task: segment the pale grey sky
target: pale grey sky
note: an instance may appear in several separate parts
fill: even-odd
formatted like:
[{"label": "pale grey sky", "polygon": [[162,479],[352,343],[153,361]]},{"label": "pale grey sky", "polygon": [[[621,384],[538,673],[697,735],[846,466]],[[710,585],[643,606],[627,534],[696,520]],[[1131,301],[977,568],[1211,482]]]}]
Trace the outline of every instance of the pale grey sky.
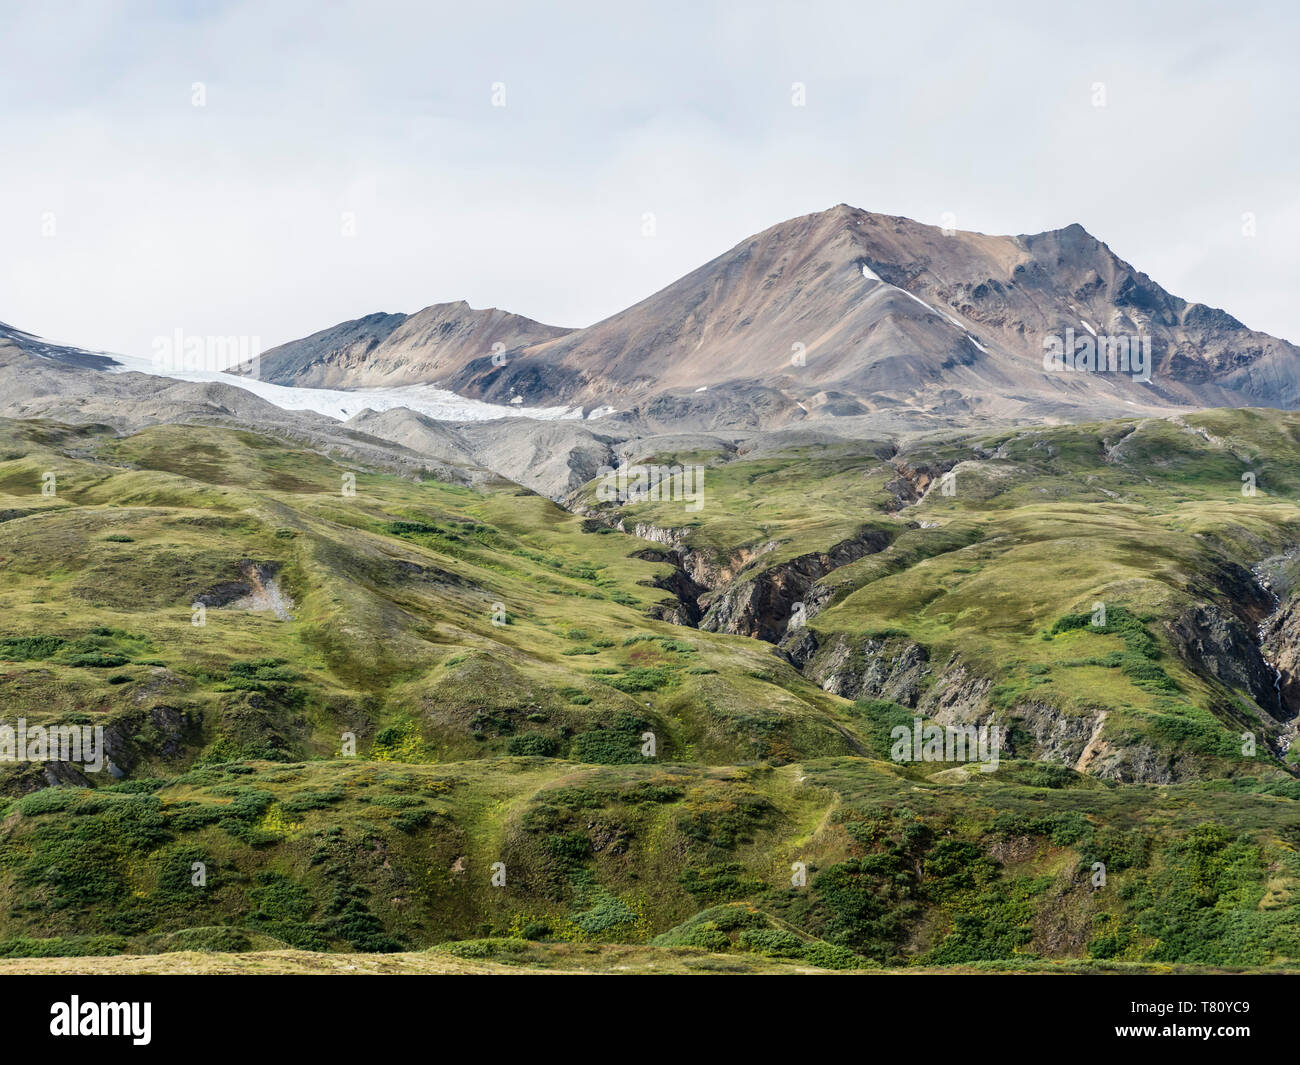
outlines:
[{"label": "pale grey sky", "polygon": [[[561,325],[584,326],[635,302],[754,233],[783,219],[843,202],[937,224],[950,211],[960,229],[1031,233],[1077,221],[1175,294],[1224,308],[1250,325],[1300,342],[1300,142],[1294,58],[1300,15],[1294,3],[790,3],[427,3],[366,2],[6,3],[0,13],[6,60],[0,68],[0,320],[59,341],[146,356],[157,334],[256,334],[266,347],[372,311],[405,311],[460,298]],[[792,83],[806,85],[806,107],[792,107]],[[341,235],[342,212],[355,213],[356,236]],[[206,87],[206,107],[192,106],[194,82]],[[493,106],[493,83],[505,83],[505,107]],[[655,215],[655,236],[641,236],[645,213]],[[1242,235],[1245,213],[1255,215],[1256,236]],[[1095,83],[1105,84],[1105,107],[1094,106]]]}]

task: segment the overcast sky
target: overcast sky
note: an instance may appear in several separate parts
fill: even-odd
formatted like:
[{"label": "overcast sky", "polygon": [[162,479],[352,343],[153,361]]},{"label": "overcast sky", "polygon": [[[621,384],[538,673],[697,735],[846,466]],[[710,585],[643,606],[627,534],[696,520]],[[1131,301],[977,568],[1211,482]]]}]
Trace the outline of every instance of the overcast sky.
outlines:
[{"label": "overcast sky", "polygon": [[[997,233],[1035,232],[1078,222],[1176,295],[1224,308],[1250,325],[1300,342],[1300,131],[1294,57],[1300,22],[1295,3],[829,3],[648,3],[365,2],[5,3],[0,11],[5,61],[0,67],[0,320],[60,342],[145,356],[160,333],[257,335],[265,348],[352,317],[462,299],[567,326],[585,326],[637,301],[764,227],[841,202],[937,224],[951,211],[958,228]],[[806,106],[793,106],[793,83],[805,85]],[[1244,214],[1255,215],[1255,236],[1243,235]],[[345,211],[355,217],[355,236],[343,235]]]}]

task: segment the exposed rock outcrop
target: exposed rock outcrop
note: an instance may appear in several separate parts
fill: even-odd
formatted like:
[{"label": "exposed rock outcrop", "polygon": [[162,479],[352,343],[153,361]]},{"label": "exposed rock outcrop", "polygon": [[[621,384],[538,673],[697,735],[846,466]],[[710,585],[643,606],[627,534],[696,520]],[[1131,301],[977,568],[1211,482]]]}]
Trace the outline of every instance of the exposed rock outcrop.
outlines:
[{"label": "exposed rock outcrop", "polygon": [[930,672],[929,652],[919,644],[906,638],[869,636],[856,639],[842,633],[833,634],[820,648],[816,636],[806,627],[783,642],[782,649],[791,662],[808,678],[828,692],[850,699],[887,699],[909,707],[916,706]]},{"label": "exposed rock outcrop", "polygon": [[[1166,623],[1167,635],[1191,669],[1203,676],[1208,675],[1229,688],[1247,693],[1264,711],[1279,719],[1283,716],[1273,670],[1268,664],[1254,635],[1241,621],[1211,603],[1202,603],[1188,608]],[[1295,651],[1300,656],[1300,645]]]},{"label": "exposed rock outcrop", "polygon": [[1091,743],[1099,736],[1107,716],[1105,709],[1098,709],[1092,712],[1067,714],[1046,702],[1032,701],[1016,705],[1014,714],[1021,726],[1034,737],[1035,748],[1031,755],[1040,760],[1064,764],[1081,771],[1085,771],[1085,755]]},{"label": "exposed rock outcrop", "polygon": [[[892,530],[869,528],[823,552],[811,553],[765,568],[750,578],[733,584],[712,601],[699,627],[707,631],[744,635],[776,643],[791,629],[814,614],[816,609],[810,610],[809,596],[816,582],[834,570],[887,547],[896,535]],[[811,607],[819,607],[824,600],[817,600]]]},{"label": "exposed rock outcrop", "polygon": [[942,475],[952,468],[953,463],[927,464],[913,466],[903,460],[894,460],[893,465],[897,475],[888,481],[884,487],[894,496],[890,509],[899,510],[919,502]]},{"label": "exposed rock outcrop", "polygon": [[651,615],[673,624],[695,627],[704,613],[699,600],[709,590],[692,578],[683,563],[681,554],[673,552],[662,553],[652,550],[634,553],[631,557],[654,562],[666,562],[674,566],[670,574],[654,579],[653,586],[672,593],[673,600],[658,604],[651,611]]},{"label": "exposed rock outcrop", "polygon": [[936,674],[936,680],[918,704],[918,710],[942,725],[971,723],[987,715],[989,708],[988,695],[993,685],[992,680],[972,670],[954,654]]},{"label": "exposed rock outcrop", "polygon": [[280,587],[277,577],[280,568],[277,563],[259,563],[246,559],[240,562],[241,580],[225,582],[196,597],[195,602],[206,607],[272,612],[281,621],[292,620],[293,599]]}]

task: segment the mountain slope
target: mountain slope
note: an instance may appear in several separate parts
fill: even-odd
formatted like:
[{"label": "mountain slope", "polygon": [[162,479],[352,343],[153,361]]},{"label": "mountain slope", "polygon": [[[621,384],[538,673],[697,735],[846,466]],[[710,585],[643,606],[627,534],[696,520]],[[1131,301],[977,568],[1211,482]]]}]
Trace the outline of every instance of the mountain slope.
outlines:
[{"label": "mountain slope", "polygon": [[585,422],[567,419],[541,422],[525,418],[509,418],[477,423],[450,424],[429,418],[406,408],[395,408],[384,412],[364,411],[348,420],[347,427],[396,443],[412,451],[461,468],[486,468],[540,493],[558,498],[569,494],[595,477],[600,467],[617,463],[612,447],[616,439],[590,430]]},{"label": "mountain slope", "polygon": [[284,409],[238,385],[233,377],[229,382],[180,380],[141,372],[123,372],[114,358],[47,342],[6,327],[0,330],[0,418],[48,419],[69,423],[108,426],[121,433],[159,424],[218,425],[264,432],[346,461],[408,474],[435,474],[445,480],[463,482],[493,477],[487,470],[431,450],[414,451],[386,437],[371,435],[314,411]]},{"label": "mountain slope", "polygon": [[0,366],[6,366],[27,359],[40,359],[49,364],[86,369],[109,369],[115,364],[110,356],[64,345],[53,344],[0,322]]},{"label": "mountain slope", "polygon": [[496,309],[475,310],[461,301],[430,306],[412,315],[378,313],[347,322],[269,350],[261,356],[260,376],[271,383],[319,387],[378,387],[438,381],[479,357],[491,359],[492,354],[553,339],[567,331]]},{"label": "mountain slope", "polygon": [[[639,944],[747,958],[773,954],[831,968],[1025,962],[1025,957],[1248,966],[1293,966],[1300,955],[1294,679],[1294,546],[1300,526],[1300,415],[1225,410],[1198,416],[971,434],[894,451],[885,441],[720,450],[699,512],[652,500],[579,516],[507,483],[460,485],[366,473],[251,431],[162,425],[125,437],[97,427],[0,421],[0,687],[6,723],[103,726],[104,773],[73,760],[0,765],[0,956],[251,949],[384,952],[434,946],[459,957],[527,956],[522,939]],[[1008,730],[997,765],[894,759],[891,732],[920,718],[934,725],[996,721]],[[712,631],[657,621],[666,597],[689,592],[678,566],[710,583]],[[778,605],[781,594],[745,595],[755,586],[806,595],[806,625],[725,604]],[[1284,607],[1269,655],[1284,675],[1278,701],[1254,629],[1275,604]],[[780,646],[748,637],[747,617],[784,629]],[[1268,558],[1273,599],[1244,566]],[[925,490],[955,462],[956,492]],[[1240,492],[1246,456],[1260,490]],[[276,590],[283,613],[249,593]],[[661,446],[693,450],[701,442],[684,435]],[[1089,624],[1099,598],[1108,624]]]},{"label": "mountain slope", "polygon": [[[1293,407],[1300,399],[1300,348],[1247,328],[1225,313],[1173,297],[1076,225],[1035,236],[991,236],[945,230],[842,206],[782,223],[740,245],[630,309],[588,328],[528,349],[501,368],[474,362],[449,384],[468,394],[499,398],[509,390],[526,398],[625,405],[661,391],[691,390],[737,382],[760,382],[807,403],[829,392],[847,394],[874,409],[909,403],[934,408],[960,397],[970,406],[996,416],[1051,416],[1074,408],[1097,412],[1161,407],[1255,405]],[[1123,373],[1045,373],[1044,343],[1069,329],[1081,339],[1091,335],[1150,336],[1153,353],[1150,384]]]},{"label": "mountain slope", "polygon": [[[925,415],[1036,420],[1148,413],[1179,407],[1258,405],[1291,408],[1300,403],[1300,348],[1248,328],[1223,311],[1175,298],[1077,225],[1036,235],[996,236],[942,229],[843,205],[787,221],[758,234],[646,299],[595,325],[570,332],[504,322],[490,337],[503,345],[494,357],[487,332],[461,333],[464,305],[442,305],[405,320],[379,314],[268,352],[262,367],[274,380],[308,385],[432,381],[471,397],[533,405],[565,403],[630,411],[651,426],[770,427],[814,417]],[[1106,336],[1148,337],[1151,372],[1045,372],[1044,347],[1055,336],[1064,344],[1072,334],[1082,344]]]}]

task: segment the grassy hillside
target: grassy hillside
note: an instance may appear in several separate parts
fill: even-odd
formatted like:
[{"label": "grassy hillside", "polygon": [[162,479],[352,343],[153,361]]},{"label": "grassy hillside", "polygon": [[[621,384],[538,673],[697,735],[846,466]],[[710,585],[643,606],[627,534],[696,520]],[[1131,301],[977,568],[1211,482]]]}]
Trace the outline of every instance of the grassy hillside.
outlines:
[{"label": "grassy hillside", "polygon": [[[251,433],[167,425],[122,438],[99,428],[0,422],[0,699],[5,723],[102,725],[112,764],[99,774],[66,764],[0,763],[0,957],[256,952],[298,966],[284,951],[391,953],[441,948],[430,958],[588,968],[616,943],[633,966],[855,969],[1045,963],[1282,967],[1300,961],[1300,786],[1289,744],[1295,712],[1279,704],[1255,631],[1278,607],[1250,570],[1269,560],[1282,598],[1300,523],[1300,417],[1235,410],[1167,421],[1008,432],[999,436],[745,456],[711,455],[701,511],[668,502],[565,510],[506,481],[474,488],[371,474]],[[919,718],[944,724],[999,722],[1009,739],[998,768],[890,761],[890,728]],[[701,587],[702,629],[655,620]],[[793,595],[808,605],[806,625],[788,626]]]},{"label": "grassy hillside", "polygon": [[[690,516],[674,501],[601,508],[589,494],[583,503],[626,527],[671,529],[689,567],[728,578],[703,593],[704,626],[762,636],[798,653],[806,675],[818,680],[869,671],[861,656],[914,646],[928,664],[926,675],[904,701],[930,712],[949,708],[1014,725],[1027,707],[1040,719],[1038,731],[1097,730],[1091,757],[1121,780],[1167,780],[1255,772],[1238,753],[1246,730],[1291,762],[1292,708],[1279,708],[1270,692],[1274,674],[1255,654],[1241,655],[1276,606],[1250,571],[1270,560],[1291,573],[1300,536],[1300,447],[1295,416],[1278,412],[1216,411],[1183,418],[1027,430],[916,443],[881,461],[876,444],[724,463],[706,480],[711,507]],[[838,564],[815,557],[883,523],[891,529],[886,547]],[[1039,736],[1024,751],[1088,769],[1077,750],[1066,760]],[[804,633],[789,628],[795,602],[814,604]],[[1100,605],[1110,612],[1110,623],[1081,625]],[[830,650],[836,669],[818,669],[817,654]]]}]

